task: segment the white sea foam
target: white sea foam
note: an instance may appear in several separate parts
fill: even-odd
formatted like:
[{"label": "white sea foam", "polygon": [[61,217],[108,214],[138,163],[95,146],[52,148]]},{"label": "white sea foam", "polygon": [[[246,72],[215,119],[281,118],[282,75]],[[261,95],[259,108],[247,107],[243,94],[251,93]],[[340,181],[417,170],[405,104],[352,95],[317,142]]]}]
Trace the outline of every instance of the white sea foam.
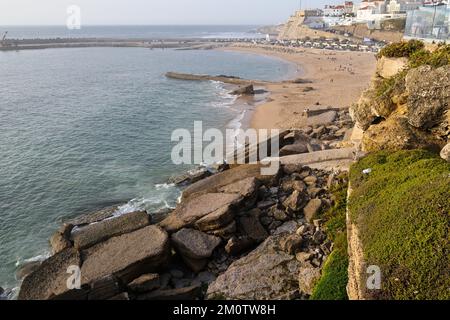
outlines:
[{"label": "white sea foam", "polygon": [[166,209],[174,209],[175,203],[171,203],[176,199],[180,192],[177,187],[173,184],[164,184],[157,184],[154,186],[154,190],[150,191],[149,194],[142,197],[132,199],[127,203],[119,207],[117,211],[114,213],[113,217],[117,217],[129,213],[139,211],[155,212]]}]

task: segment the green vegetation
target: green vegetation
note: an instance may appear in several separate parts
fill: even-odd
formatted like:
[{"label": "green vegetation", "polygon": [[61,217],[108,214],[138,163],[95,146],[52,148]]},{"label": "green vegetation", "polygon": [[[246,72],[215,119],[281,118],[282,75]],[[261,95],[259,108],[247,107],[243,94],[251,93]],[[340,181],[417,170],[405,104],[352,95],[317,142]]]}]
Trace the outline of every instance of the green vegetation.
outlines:
[{"label": "green vegetation", "polygon": [[411,57],[411,55],[420,50],[424,48],[424,42],[417,40],[412,40],[405,42],[406,41],[394,43],[387,45],[379,52],[378,57],[379,58],[383,57],[394,58],[406,57],[407,58]]},{"label": "green vegetation", "polygon": [[409,66],[412,68],[416,68],[423,65],[429,65],[435,68],[441,67],[450,64],[450,45],[446,45],[440,44],[437,49],[432,52],[424,49],[421,49],[413,53],[410,57]]},{"label": "green vegetation", "polygon": [[[350,217],[358,226],[366,262],[370,265],[378,265],[382,271],[382,289],[372,296],[379,298],[394,299],[450,299],[449,216],[450,212],[450,165],[436,155],[422,150],[390,152],[384,151],[370,155],[352,166],[350,173],[350,180],[353,192],[349,201]],[[363,175],[362,170],[371,168],[371,173]]]},{"label": "green vegetation", "polygon": [[321,217],[325,222],[324,227],[328,237],[334,244],[333,251],[327,259],[322,271],[322,275],[314,289],[310,299],[315,300],[344,300],[348,299],[346,291],[346,287],[348,280],[348,275],[347,271],[348,267],[347,241],[346,228],[346,220],[347,188],[348,184],[346,180],[348,176],[344,175],[339,177],[340,183],[331,190],[334,198],[334,206],[324,213]]},{"label": "green vegetation", "polygon": [[313,293],[310,298],[312,300],[347,300],[348,298],[346,290],[346,286],[348,281],[348,265],[347,244],[346,233],[341,233],[338,234],[334,244],[334,249],[333,251],[326,261],[322,271],[322,275],[315,287]]}]

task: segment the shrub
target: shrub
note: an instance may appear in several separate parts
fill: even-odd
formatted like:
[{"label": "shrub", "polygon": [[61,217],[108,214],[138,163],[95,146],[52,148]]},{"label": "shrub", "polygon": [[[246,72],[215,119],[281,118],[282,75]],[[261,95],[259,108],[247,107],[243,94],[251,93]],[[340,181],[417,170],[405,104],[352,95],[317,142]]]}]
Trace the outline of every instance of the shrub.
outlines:
[{"label": "shrub", "polygon": [[441,67],[450,64],[450,45],[439,45],[437,49],[431,52],[427,50],[423,49],[417,51],[412,54],[410,58],[409,65],[412,68],[416,68],[423,65],[429,65],[435,68]]},{"label": "shrub", "polygon": [[418,51],[424,48],[424,42],[417,40],[409,40],[411,41],[393,43],[386,46],[379,52],[378,57],[383,57],[397,58],[404,57],[409,58],[413,54]]},{"label": "shrub", "polygon": [[[378,265],[382,271],[382,289],[372,296],[390,299],[450,299],[449,217],[450,211],[450,164],[441,159],[437,155],[421,150],[391,152],[384,151],[372,154],[353,165],[350,172],[350,180],[353,192],[349,200],[350,218],[358,226],[365,259],[368,265]],[[371,168],[371,173],[363,175],[362,170]]]}]

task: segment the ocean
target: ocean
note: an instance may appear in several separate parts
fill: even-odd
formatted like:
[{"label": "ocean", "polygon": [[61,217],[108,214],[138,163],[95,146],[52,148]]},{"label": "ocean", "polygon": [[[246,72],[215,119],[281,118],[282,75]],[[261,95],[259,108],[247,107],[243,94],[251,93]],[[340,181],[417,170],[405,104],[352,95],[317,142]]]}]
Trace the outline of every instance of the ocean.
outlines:
[{"label": "ocean", "polygon": [[172,164],[170,156],[172,147],[171,134],[177,127],[192,130],[194,120],[202,120],[206,128],[237,127],[244,111],[221,83],[183,81],[168,79],[163,75],[169,71],[211,74],[224,74],[263,80],[283,80],[294,69],[290,63],[268,57],[249,54],[219,51],[185,51],[136,48],[73,48],[0,52],[0,287],[7,288],[16,287],[15,269],[29,259],[47,255],[49,251],[48,239],[63,220],[112,205],[128,203],[129,209],[145,209],[151,212],[174,206],[180,193],[177,188],[166,183],[168,178],[191,168]]},{"label": "ocean", "polygon": [[190,25],[188,26],[83,26],[78,30],[70,30],[63,26],[0,26],[0,34],[3,35],[3,32],[8,31],[8,38],[15,39],[38,39],[61,38],[104,38],[127,39],[181,39],[194,38],[203,39],[214,38],[218,39],[229,38],[262,38],[266,36],[257,32],[259,26],[200,26]]}]

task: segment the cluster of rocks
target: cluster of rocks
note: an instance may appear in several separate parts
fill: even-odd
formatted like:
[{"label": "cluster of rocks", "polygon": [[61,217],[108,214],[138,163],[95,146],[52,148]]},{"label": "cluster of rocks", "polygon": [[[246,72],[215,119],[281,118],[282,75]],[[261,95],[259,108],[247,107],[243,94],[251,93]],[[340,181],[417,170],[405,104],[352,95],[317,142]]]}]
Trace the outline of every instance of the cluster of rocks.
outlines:
[{"label": "cluster of rocks", "polygon": [[311,115],[308,120],[312,119],[309,125],[297,130],[292,130],[284,138],[285,146],[280,149],[280,156],[286,156],[295,154],[310,153],[322,150],[336,149],[345,146],[345,141],[349,141],[353,128],[354,123],[351,118],[348,110],[341,110],[337,111],[328,109],[316,111],[305,110],[307,116]]},{"label": "cluster of rocks", "polygon": [[394,150],[424,148],[439,152],[448,142],[450,131],[450,66],[446,65],[435,69],[427,65],[407,70],[405,80],[398,80],[389,91],[380,96],[379,87],[406,68],[408,61],[404,58],[388,58],[384,57],[378,61],[377,72],[372,82],[371,87],[364,92],[358,102],[350,109],[352,117],[356,122],[357,126],[364,130],[362,145],[363,151],[371,152],[386,149]]},{"label": "cluster of rocks", "polygon": [[[41,263],[36,264],[25,271],[18,299],[151,299],[254,298],[259,299],[302,298],[311,293],[313,283],[320,275],[321,266],[333,247],[322,229],[319,213],[332,205],[329,187],[339,179],[335,175],[299,165],[284,166],[277,173],[270,176],[261,176],[261,165],[242,165],[212,175],[188,186],[179,205],[161,221],[155,220],[144,211],[118,215],[116,208],[110,208],[66,222],[50,239],[53,255]],[[72,268],[79,269],[81,289],[73,289],[70,285]]]}]

